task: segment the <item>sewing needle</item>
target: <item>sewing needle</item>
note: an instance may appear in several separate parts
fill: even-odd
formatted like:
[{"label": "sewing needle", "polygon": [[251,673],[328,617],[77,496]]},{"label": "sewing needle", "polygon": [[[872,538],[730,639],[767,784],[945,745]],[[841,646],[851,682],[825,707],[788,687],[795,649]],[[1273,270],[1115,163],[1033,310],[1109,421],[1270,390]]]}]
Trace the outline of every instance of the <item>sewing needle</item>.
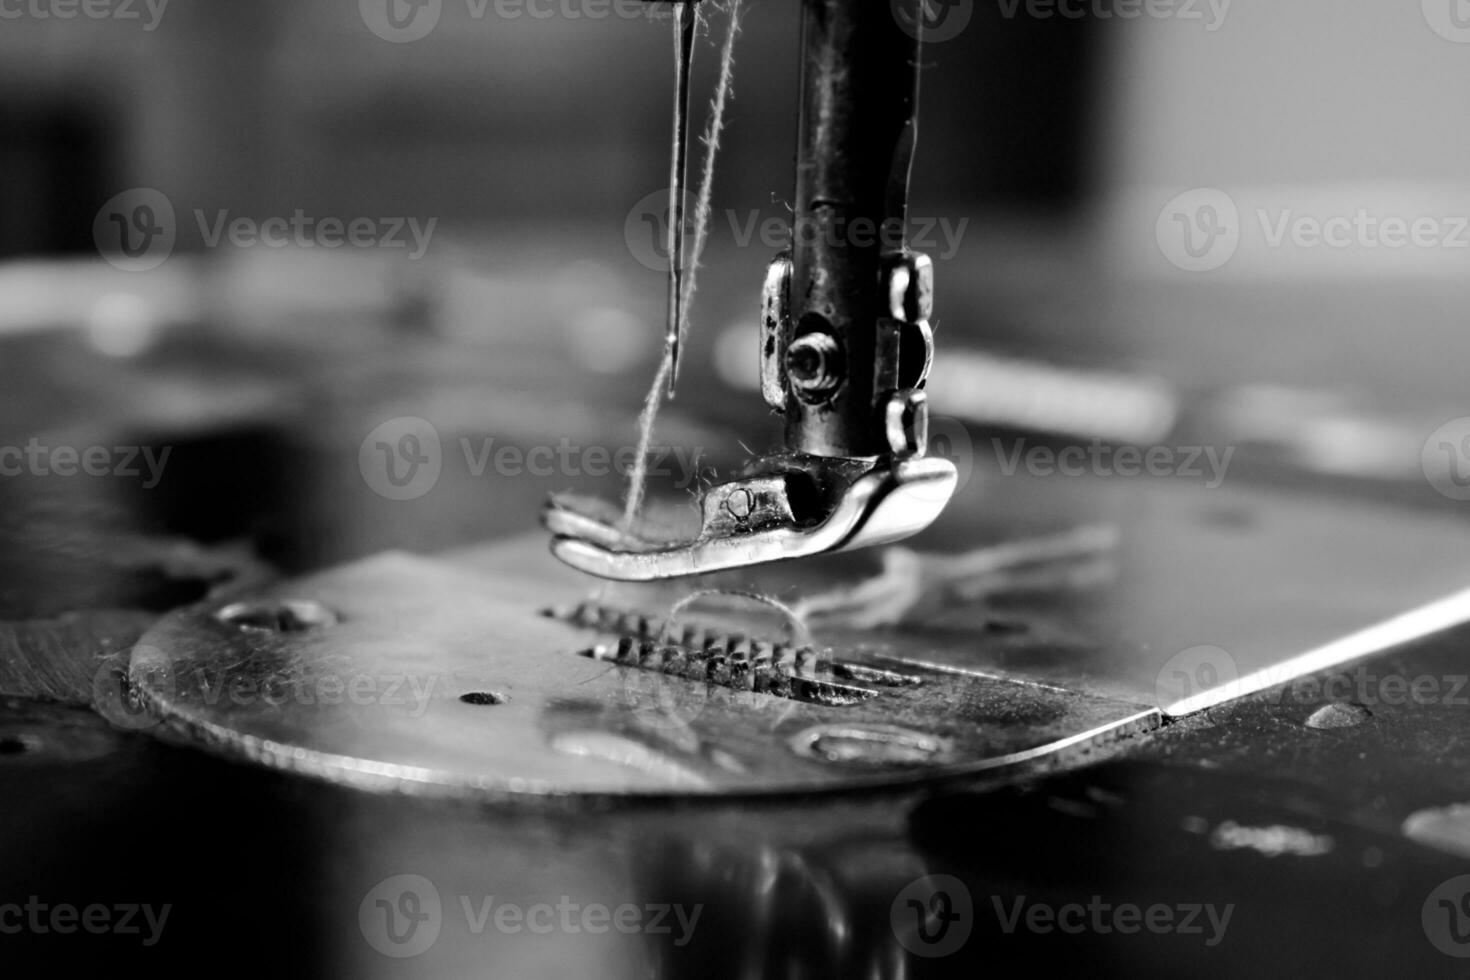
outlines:
[{"label": "sewing needle", "polygon": [[674,2],[673,9],[676,78],[668,219],[669,288],[668,295],[668,318],[666,342],[670,360],[668,395],[673,398],[679,370],[684,313],[683,304],[684,214],[689,122],[690,76],[698,15],[693,2]]}]

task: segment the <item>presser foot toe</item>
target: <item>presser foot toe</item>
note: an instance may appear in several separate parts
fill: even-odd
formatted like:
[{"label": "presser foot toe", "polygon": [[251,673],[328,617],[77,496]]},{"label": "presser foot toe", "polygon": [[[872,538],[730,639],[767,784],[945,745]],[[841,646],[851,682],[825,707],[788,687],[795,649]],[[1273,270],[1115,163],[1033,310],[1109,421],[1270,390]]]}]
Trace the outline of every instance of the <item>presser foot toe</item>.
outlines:
[{"label": "presser foot toe", "polygon": [[543,523],[554,535],[551,547],[557,559],[588,574],[612,580],[645,581],[684,577],[894,542],[909,537],[933,523],[956,489],[957,473],[951,462],[938,458],[859,460],[821,460],[811,457],[787,456],[762,460],[752,475],[710,488],[702,497],[702,527],[693,540],[669,540],[641,527],[626,532],[619,526],[617,510],[604,502],[578,497],[553,497],[543,513]]}]

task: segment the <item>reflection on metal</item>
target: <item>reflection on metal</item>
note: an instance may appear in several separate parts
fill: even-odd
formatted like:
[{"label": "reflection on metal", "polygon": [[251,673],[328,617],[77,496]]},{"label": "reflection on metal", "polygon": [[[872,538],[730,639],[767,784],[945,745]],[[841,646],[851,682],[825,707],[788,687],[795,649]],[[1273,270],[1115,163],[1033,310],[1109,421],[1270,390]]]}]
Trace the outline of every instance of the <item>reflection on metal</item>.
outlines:
[{"label": "reflection on metal", "polygon": [[219,621],[242,630],[285,633],[300,632],[334,625],[337,619],[336,615],[315,601],[283,600],[271,602],[240,602],[231,604],[219,610],[215,615]]},{"label": "reflection on metal", "polygon": [[1470,589],[1466,589],[1317,647],[1199,694],[1162,706],[1166,713],[1173,716],[1185,715],[1363,658],[1470,621]]},{"label": "reflection on metal", "polygon": [[938,737],[893,726],[828,725],[811,728],[800,733],[791,740],[792,748],[800,754],[840,765],[856,766],[924,765],[932,764],[947,757],[950,750],[949,741]]},{"label": "reflection on metal", "polygon": [[[1459,522],[1322,498],[1290,497],[1169,480],[997,478],[987,474],[964,491],[986,505],[951,508],[936,539],[962,555],[935,561],[932,551],[910,553],[920,566],[995,572],[975,554],[1001,555],[1007,573],[964,577],[964,587],[928,589],[924,600],[872,628],[855,603],[828,603],[794,640],[786,616],[745,602],[668,619],[693,590],[762,594],[799,609],[807,596],[855,595],[879,573],[878,556],[840,556],[733,571],[699,581],[608,584],[590,601],[582,578],[549,557],[536,537],[472,549],[434,560],[391,554],[283,585],[252,608],[279,608],[283,599],[319,604],[338,619],[292,632],[241,628],[219,621],[212,605],[174,614],[149,631],[134,654],[130,673],[154,708],[182,732],[221,750],[360,786],[449,795],[564,794],[751,794],[846,790],[1002,773],[1096,754],[1099,747],[1182,715],[1409,641],[1470,617],[1470,594],[1430,602],[1446,585],[1470,580],[1470,562]],[[1011,560],[1029,539],[1044,543],[1041,569],[1018,575]],[[791,696],[800,681],[863,694],[859,699]],[[1106,574],[1070,578],[1064,570],[1101,562]],[[488,691],[502,699],[486,705],[472,697]]]},{"label": "reflection on metal", "polygon": [[[1156,725],[1157,714],[1135,705],[996,678],[893,664],[890,651],[843,649],[840,658],[793,646],[748,612],[712,611],[707,618],[684,620],[677,640],[706,637],[698,651],[606,630],[632,625],[645,635],[662,629],[648,614],[604,615],[589,606],[568,621],[538,613],[547,600],[577,610],[581,581],[529,540],[482,551],[480,559],[517,569],[509,573],[391,554],[283,586],[279,594],[337,611],[337,622],[294,632],[240,630],[205,608],[175,615],[155,626],[135,652],[130,674],[154,709],[178,730],[220,751],[362,787],[445,795],[767,793],[845,789],[1000,770],[1081,738],[1094,742]],[[865,760],[849,747],[856,733],[907,732],[886,751],[873,742]],[[655,585],[630,598],[638,608],[670,608]],[[810,752],[791,751],[792,740],[821,731]],[[613,651],[611,660],[578,655],[590,647]],[[498,695],[493,705],[476,698],[486,691]]]},{"label": "reflection on metal", "polygon": [[[571,497],[555,498],[542,517],[553,534],[552,553],[570,566],[599,577],[627,581],[645,581],[693,576],[893,542],[910,536],[930,525],[943,509],[956,485],[956,470],[947,460],[918,458],[897,462],[862,462],[854,477],[850,460],[839,466],[821,463],[813,480],[813,467],[798,460],[774,459],[763,462],[790,467],[778,477],[764,476],[715,488],[705,498],[728,501],[737,493],[750,505],[743,518],[728,507],[706,507],[704,528],[696,539],[682,542],[658,542],[625,534],[596,510]],[[816,499],[816,506],[803,509],[797,501]],[[801,483],[801,491],[792,493],[792,481]]]}]

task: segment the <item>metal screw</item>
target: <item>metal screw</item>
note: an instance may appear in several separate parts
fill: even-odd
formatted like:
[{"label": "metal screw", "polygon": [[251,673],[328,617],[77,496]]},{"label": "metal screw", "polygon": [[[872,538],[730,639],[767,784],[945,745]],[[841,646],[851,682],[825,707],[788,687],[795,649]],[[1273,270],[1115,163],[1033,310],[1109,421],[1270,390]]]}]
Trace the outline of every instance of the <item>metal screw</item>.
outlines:
[{"label": "metal screw", "polygon": [[729,513],[738,520],[744,520],[750,516],[754,507],[754,500],[750,490],[743,488],[737,488],[726,498],[725,505]]},{"label": "metal screw", "polygon": [[842,382],[845,371],[843,352],[838,342],[832,335],[818,332],[807,334],[793,341],[786,354],[786,367],[792,388],[805,400],[817,400],[833,392]]},{"label": "metal screw", "polygon": [[315,600],[288,600],[278,601],[264,600],[239,602],[218,611],[214,617],[219,621],[244,631],[259,632],[294,633],[333,626],[339,621],[337,615]]}]

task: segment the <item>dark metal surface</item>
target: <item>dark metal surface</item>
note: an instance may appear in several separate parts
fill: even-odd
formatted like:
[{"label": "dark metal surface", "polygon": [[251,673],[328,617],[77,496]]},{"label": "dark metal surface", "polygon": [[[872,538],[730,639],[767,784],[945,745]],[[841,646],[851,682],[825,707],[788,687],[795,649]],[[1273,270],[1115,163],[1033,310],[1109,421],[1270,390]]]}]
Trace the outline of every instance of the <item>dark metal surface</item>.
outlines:
[{"label": "dark metal surface", "polygon": [[903,30],[889,3],[849,3],[836,0],[803,0],[801,107],[798,138],[794,249],[787,364],[809,334],[833,339],[840,354],[826,370],[838,372],[838,387],[809,399],[794,395],[786,403],[786,444],[793,451],[825,456],[875,456],[889,451],[877,418],[882,391],[875,390],[875,367],[878,363],[878,318],[887,314],[880,286],[881,256],[902,246],[909,173],[915,141],[919,41]]}]

